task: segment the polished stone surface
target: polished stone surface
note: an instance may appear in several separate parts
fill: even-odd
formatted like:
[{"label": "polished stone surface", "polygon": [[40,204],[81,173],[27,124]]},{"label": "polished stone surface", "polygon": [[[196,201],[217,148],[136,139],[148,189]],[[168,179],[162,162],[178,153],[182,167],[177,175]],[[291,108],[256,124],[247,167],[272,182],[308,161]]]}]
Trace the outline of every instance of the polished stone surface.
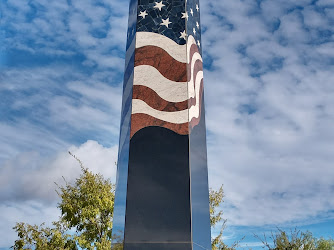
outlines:
[{"label": "polished stone surface", "polygon": [[136,30],[137,10],[137,0],[131,0],[130,3],[129,16],[128,36],[126,51],[126,58],[124,78],[122,108],[120,130],[119,148],[117,169],[115,198],[113,224],[113,237],[115,238],[114,242],[124,242],[124,237],[125,218],[126,210],[126,201],[128,177],[129,154],[130,136],[131,121],[132,99],[132,88],[134,76],[133,71],[134,73],[135,43]]},{"label": "polished stone surface", "polygon": [[124,250],[190,250],[195,249],[194,247],[193,249],[191,243],[171,243],[165,242],[167,243],[142,243],[144,244],[128,243],[124,244]]},{"label": "polished stone surface", "polygon": [[190,242],[191,238],[190,197],[190,178],[189,174],[188,139],[188,135],[181,136],[168,129],[157,127],[147,127],[137,132],[132,138],[130,142],[129,170],[128,175],[127,205],[127,209],[125,231],[125,242],[144,242],[148,241],[161,242],[169,241],[176,242]]},{"label": "polished stone surface", "polygon": [[203,77],[203,66],[201,44],[200,12],[198,0],[170,0],[166,1],[132,0],[130,6],[130,13],[124,82],[119,155],[113,231],[115,242],[119,242],[127,249],[210,249],[210,229],[206,142]]}]

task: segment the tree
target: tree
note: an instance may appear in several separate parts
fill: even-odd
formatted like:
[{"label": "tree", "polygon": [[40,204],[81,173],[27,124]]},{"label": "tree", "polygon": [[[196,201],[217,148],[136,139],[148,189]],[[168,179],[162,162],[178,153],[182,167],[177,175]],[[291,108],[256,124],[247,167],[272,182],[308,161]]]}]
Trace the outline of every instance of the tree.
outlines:
[{"label": "tree", "polygon": [[224,194],[223,191],[223,186],[221,186],[218,191],[216,191],[210,188],[209,195],[210,215],[210,223],[212,228],[214,228],[217,224],[219,222],[223,220],[223,224],[221,228],[220,233],[214,238],[212,238],[211,244],[213,250],[222,249],[226,249],[226,247],[222,240],[223,231],[225,228],[226,222],[227,221],[222,219],[222,214],[223,214],[222,210],[216,211],[219,206],[223,201]]},{"label": "tree", "polygon": [[333,250],[334,248],[334,240],[331,238],[327,239],[321,238],[316,240],[316,247],[317,247],[316,249],[322,250],[326,250],[328,249]]},{"label": "tree", "polygon": [[223,232],[226,227],[226,224],[227,220],[222,218],[223,212],[220,208],[219,210],[220,205],[224,202],[223,199],[224,197],[223,186],[222,186],[216,191],[211,188],[210,189],[209,194],[210,216],[210,223],[212,228],[214,228],[219,224],[217,223],[222,222],[222,225],[220,229],[220,232],[216,237],[212,238],[211,242],[212,250],[216,250],[220,249],[227,250],[234,250],[239,244],[242,239],[233,243],[232,246],[229,246],[224,243],[222,238],[223,236]]},{"label": "tree", "polygon": [[12,248],[17,250],[22,249],[34,249],[38,250],[47,249],[53,249],[74,250],[78,249],[77,248],[74,240],[72,235],[66,233],[63,227],[58,223],[53,223],[54,228],[44,227],[44,224],[39,226],[35,225],[31,225],[23,223],[17,223],[14,229],[18,233],[19,239],[15,241],[14,245]]},{"label": "tree", "polygon": [[[54,228],[43,227],[44,225],[39,226],[22,223],[17,223],[13,229],[17,232],[19,239],[15,241],[13,249],[17,250],[26,249],[32,249],[41,250],[50,249],[69,250],[78,249],[77,246],[86,249],[92,249],[103,250],[110,249],[112,233],[112,220],[114,204],[114,185],[108,180],[104,179],[102,175],[93,173],[83,166],[82,162],[74,155],[69,152],[79,163],[81,168],[81,175],[76,180],[74,184],[68,183],[64,177],[65,186],[60,186],[56,183],[58,190],[55,190],[61,199],[58,207],[61,212],[61,216],[58,222],[53,223]],[[71,230],[75,230],[73,234],[66,233]]]},{"label": "tree", "polygon": [[82,171],[81,176],[76,181],[74,185],[67,183],[65,187],[58,186],[59,190],[57,192],[62,201],[58,205],[58,207],[61,211],[61,217],[60,222],[68,228],[76,228],[76,233],[75,240],[77,241],[80,247],[87,249],[94,249],[95,246],[98,249],[104,249],[107,244],[109,249],[112,235],[112,220],[114,204],[114,193],[115,189],[113,184],[109,180],[105,180],[101,174],[94,174],[84,167],[80,160],[70,153],[79,163]]},{"label": "tree", "polygon": [[[68,183],[64,177],[65,185],[61,186],[56,183],[57,187],[56,191],[61,200],[58,206],[61,212],[60,220],[53,223],[53,228],[45,227],[43,224],[39,226],[22,223],[17,223],[14,229],[17,233],[19,239],[14,242],[13,250],[30,249],[43,250],[48,249],[71,250],[78,249],[78,247],[89,250],[94,249],[101,250],[110,249],[112,238],[112,220],[114,204],[114,196],[115,186],[108,180],[104,179],[102,175],[93,173],[83,166],[82,162],[74,155],[69,152],[69,154],[77,160],[81,168],[81,174],[73,184]],[[222,242],[222,234],[225,227],[226,220],[222,219],[222,211],[218,209],[223,200],[223,189],[222,187],[217,191],[210,189],[210,222],[213,227],[223,220],[223,224],[220,234],[212,240],[213,249],[234,249],[236,246],[228,247]],[[116,244],[114,248],[120,248]]]},{"label": "tree", "polygon": [[334,250],[334,239],[326,239],[322,238],[318,239],[313,237],[312,233],[308,231],[304,232],[296,229],[290,231],[290,234],[278,228],[276,233],[271,233],[270,239],[272,240],[272,244],[268,243],[265,233],[263,239],[256,235],[254,236],[259,239],[260,239],[264,246],[263,247],[269,250]]}]

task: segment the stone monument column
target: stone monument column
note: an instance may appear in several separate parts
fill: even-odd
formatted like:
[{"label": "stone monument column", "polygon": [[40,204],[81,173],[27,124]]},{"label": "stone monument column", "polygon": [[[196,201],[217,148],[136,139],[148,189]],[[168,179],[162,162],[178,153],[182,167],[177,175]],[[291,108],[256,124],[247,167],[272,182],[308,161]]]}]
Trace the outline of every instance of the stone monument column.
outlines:
[{"label": "stone monument column", "polygon": [[126,250],[191,249],[211,249],[206,139],[203,87],[203,69],[201,43],[200,8],[198,0],[169,0],[163,1],[141,0],[131,0],[130,5],[128,36],[125,69],[120,135],[113,231],[114,239]]}]

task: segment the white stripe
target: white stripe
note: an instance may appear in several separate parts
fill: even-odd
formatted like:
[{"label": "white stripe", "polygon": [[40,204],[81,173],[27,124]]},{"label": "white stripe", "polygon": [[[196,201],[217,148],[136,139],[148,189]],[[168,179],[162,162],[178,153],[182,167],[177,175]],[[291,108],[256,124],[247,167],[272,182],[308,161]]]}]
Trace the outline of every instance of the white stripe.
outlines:
[{"label": "white stripe", "polygon": [[163,35],[151,32],[137,32],[136,35],[136,48],[138,48],[146,46],[155,46],[159,47],[163,49],[171,56],[176,60],[180,62],[185,63],[187,62],[186,49],[187,45],[180,45],[171,39]]},{"label": "white stripe", "polygon": [[197,43],[193,36],[189,36],[188,38],[187,47],[187,61],[189,64],[191,59],[191,62],[191,78],[188,84],[188,89],[189,99],[192,98],[196,98],[196,105],[190,107],[189,112],[189,122],[190,122],[192,118],[198,118],[200,113],[200,96],[201,82],[203,78],[203,72],[202,70],[198,72],[197,71],[196,77],[197,78],[193,79],[194,67],[197,60],[199,60],[203,62],[201,55],[197,52],[196,51],[190,59],[190,50],[192,45]]},{"label": "white stripe", "polygon": [[196,104],[195,106],[191,106],[189,110],[189,120],[190,122],[192,118],[198,118],[200,113],[200,97],[201,81],[203,78],[203,71],[199,71],[196,76],[196,82],[195,87],[196,85]]},{"label": "white stripe", "polygon": [[188,90],[189,98],[194,98],[195,96],[195,88],[194,83],[195,79],[193,79],[193,77],[194,67],[197,60],[200,60],[202,63],[202,58],[200,54],[197,52],[193,55],[191,63],[191,78],[188,84]]},{"label": "white stripe", "polygon": [[132,102],[132,114],[146,114],[151,116],[157,119],[162,120],[166,122],[177,124],[187,123],[188,121],[188,109],[180,111],[170,112],[161,111],[153,109],[153,108],[148,105],[143,101],[138,99],[133,99]]},{"label": "white stripe", "polygon": [[166,78],[155,68],[151,66],[146,65],[142,65],[134,68],[134,85],[138,85],[145,86],[151,89],[157,93],[161,98],[169,102],[180,102],[184,101],[188,99],[187,88],[187,82],[177,82],[171,81]]},{"label": "white stripe", "polygon": [[187,48],[187,63],[190,63],[190,50],[192,45],[195,44],[197,46],[195,38],[191,35],[189,37],[188,35]]}]

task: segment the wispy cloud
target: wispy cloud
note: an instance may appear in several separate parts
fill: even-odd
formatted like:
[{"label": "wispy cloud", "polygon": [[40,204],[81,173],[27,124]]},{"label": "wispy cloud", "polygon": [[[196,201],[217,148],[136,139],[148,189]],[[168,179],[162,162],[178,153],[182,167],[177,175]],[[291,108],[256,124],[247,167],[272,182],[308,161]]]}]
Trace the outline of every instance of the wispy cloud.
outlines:
[{"label": "wispy cloud", "polygon": [[38,0],[22,3],[17,0],[9,0],[4,6],[2,24],[5,28],[6,34],[5,46],[9,49],[14,49],[28,52],[32,54],[45,54],[49,56],[70,56],[74,54],[80,54],[85,57],[84,62],[93,64],[98,67],[107,68],[112,68],[122,71],[124,52],[126,33],[126,25],[128,2],[116,3],[105,1],[79,1],[75,0],[70,2],[64,0],[53,2],[42,0]]},{"label": "wispy cloud", "polygon": [[333,171],[333,152],[334,132],[331,127],[334,117],[333,87],[334,77],[333,73],[334,65],[332,52],[326,53],[333,45],[333,19],[327,12],[333,7],[321,1],[315,4],[310,1],[301,1],[297,3],[268,1],[255,2],[251,1],[202,2],[202,25],[206,26],[203,37],[206,56],[209,62],[206,74],[206,89],[209,137],[209,163],[211,185],[216,186],[219,182],[224,183],[226,195],[225,215],[231,225],[250,225],[281,224],[327,214],[334,206],[332,195]]},{"label": "wispy cloud", "polygon": [[39,149],[41,153],[49,154],[65,148],[73,142],[82,143],[89,139],[97,139],[102,143],[109,146],[117,143],[118,139],[121,96],[121,88],[119,84],[114,86],[108,83],[116,81],[102,72],[89,74],[81,72],[74,67],[63,68],[64,65],[52,65],[48,67],[37,67],[29,68],[7,69],[0,74],[2,83],[0,87],[1,106],[0,110],[3,115],[0,118],[3,136],[0,144],[3,149],[0,160],[12,157],[19,152]]},{"label": "wispy cloud", "polygon": [[[63,151],[55,156],[50,157],[46,157],[37,152],[32,151],[19,154],[13,159],[5,162],[0,170],[0,185],[1,189],[0,198],[1,203],[35,200],[42,202],[49,203],[56,200],[57,196],[54,190],[56,187],[54,183],[63,184],[62,176],[64,176],[68,182],[73,182],[79,175],[80,171],[80,167],[76,160]],[[114,183],[116,168],[115,163],[117,159],[117,146],[106,148],[94,141],[88,141],[79,147],[72,146],[67,149],[74,154],[82,161],[84,165],[94,172],[103,174],[106,178],[110,178]]]}]

